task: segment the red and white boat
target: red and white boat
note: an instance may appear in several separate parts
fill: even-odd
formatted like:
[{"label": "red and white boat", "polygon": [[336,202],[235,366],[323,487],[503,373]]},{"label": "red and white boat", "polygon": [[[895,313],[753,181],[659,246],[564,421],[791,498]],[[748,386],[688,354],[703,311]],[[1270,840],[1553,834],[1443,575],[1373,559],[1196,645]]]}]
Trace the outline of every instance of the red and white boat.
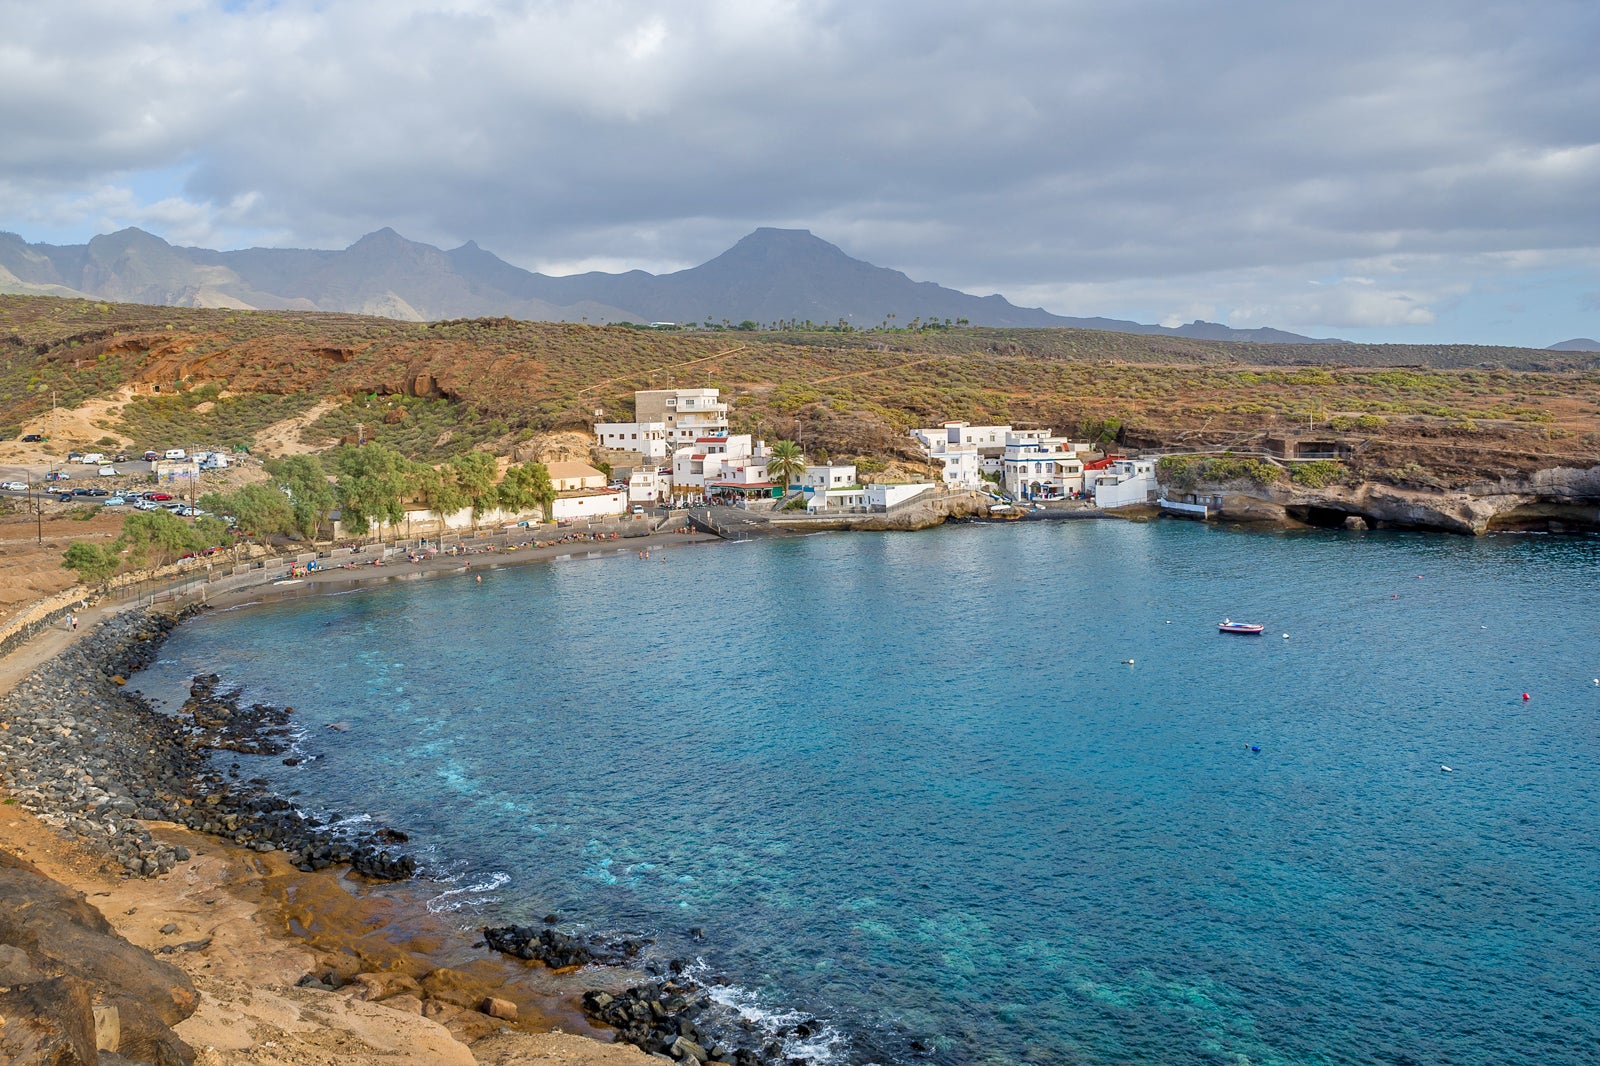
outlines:
[{"label": "red and white boat", "polygon": [[1217,625],[1219,632],[1246,635],[1260,635],[1263,631],[1265,626],[1258,624],[1236,622],[1225,619]]}]

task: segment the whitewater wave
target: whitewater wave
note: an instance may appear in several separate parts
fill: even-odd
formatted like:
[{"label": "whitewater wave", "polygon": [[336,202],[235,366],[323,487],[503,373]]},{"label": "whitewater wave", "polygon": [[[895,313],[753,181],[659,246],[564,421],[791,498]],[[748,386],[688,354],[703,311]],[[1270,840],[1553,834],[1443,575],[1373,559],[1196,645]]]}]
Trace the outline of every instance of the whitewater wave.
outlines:
[{"label": "whitewater wave", "polygon": [[[509,882],[511,878],[509,874],[501,871],[492,871],[481,880],[465,886],[443,890],[426,902],[427,911],[435,914],[452,912],[502,901],[500,896],[491,894]],[[446,883],[453,879],[441,878]]]}]

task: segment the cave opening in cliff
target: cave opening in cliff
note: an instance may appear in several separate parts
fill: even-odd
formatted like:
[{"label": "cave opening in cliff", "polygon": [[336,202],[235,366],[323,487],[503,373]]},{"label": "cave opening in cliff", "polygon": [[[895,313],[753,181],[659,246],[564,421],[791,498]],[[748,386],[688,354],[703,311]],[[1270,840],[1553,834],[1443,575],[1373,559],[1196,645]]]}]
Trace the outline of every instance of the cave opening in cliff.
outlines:
[{"label": "cave opening in cliff", "polygon": [[1362,517],[1359,512],[1342,510],[1343,509],[1311,505],[1286,507],[1286,512],[1289,517],[1301,523],[1319,528],[1344,528],[1346,519],[1353,516]]}]

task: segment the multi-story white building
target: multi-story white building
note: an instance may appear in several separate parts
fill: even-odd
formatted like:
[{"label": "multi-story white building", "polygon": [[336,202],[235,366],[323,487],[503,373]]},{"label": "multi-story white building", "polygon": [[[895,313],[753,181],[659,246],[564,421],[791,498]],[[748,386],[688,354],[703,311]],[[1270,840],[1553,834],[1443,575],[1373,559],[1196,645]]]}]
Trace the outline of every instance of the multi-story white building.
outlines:
[{"label": "multi-story white building", "polygon": [[600,446],[607,449],[632,451],[640,454],[647,463],[659,463],[665,461],[670,452],[667,436],[667,428],[665,422],[637,422],[633,423],[596,423],[594,429]]},{"label": "multi-story white building", "polygon": [[713,388],[636,391],[635,396],[635,419],[642,424],[657,423],[663,426],[669,447],[691,443],[703,437],[726,436],[729,430],[728,403],[719,400],[719,391]]},{"label": "multi-story white building", "polygon": [[710,498],[768,496],[783,488],[772,481],[766,470],[772,452],[763,441],[753,441],[749,434],[701,437],[691,445],[677,449],[673,455],[671,496],[676,501],[691,503]]},{"label": "multi-story white building", "polygon": [[913,430],[911,434],[923,448],[932,463],[939,463],[943,466],[942,481],[948,486],[974,488],[983,486],[983,475],[1000,474],[1003,455],[1008,443],[1042,439],[1049,436],[1049,429],[1017,430],[1008,425],[978,426],[959,421],[946,423],[939,427]]},{"label": "multi-story white building", "polygon": [[628,502],[632,505],[650,507],[669,498],[671,486],[670,474],[653,468],[634,470],[628,481]]},{"label": "multi-story white building", "polygon": [[1154,459],[1137,459],[1117,458],[1105,469],[1094,472],[1090,489],[1097,505],[1103,508],[1113,508],[1151,502],[1158,490]]},{"label": "multi-story white building", "polygon": [[1016,499],[1051,500],[1068,498],[1084,491],[1084,464],[1078,453],[1089,449],[1087,444],[1078,444],[1064,438],[1032,435],[1007,442],[1001,461],[1001,483],[1004,491]]}]

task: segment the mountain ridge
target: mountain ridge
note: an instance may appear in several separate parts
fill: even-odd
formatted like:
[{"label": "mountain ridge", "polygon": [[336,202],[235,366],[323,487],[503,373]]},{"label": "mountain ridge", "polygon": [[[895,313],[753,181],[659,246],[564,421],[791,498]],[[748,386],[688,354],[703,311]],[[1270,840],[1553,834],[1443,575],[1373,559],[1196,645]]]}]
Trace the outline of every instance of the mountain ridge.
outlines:
[{"label": "mountain ridge", "polygon": [[726,324],[800,322],[861,328],[963,319],[975,326],[1022,328],[1060,327],[1233,341],[1339,343],[1268,328],[1241,330],[1200,320],[1173,328],[1102,317],[1069,317],[1015,305],[999,295],[975,296],[855,258],[807,230],[760,227],[717,256],[692,268],[656,275],[641,270],[551,276],[518,268],[471,241],[448,251],[407,239],[389,226],[369,233],[342,250],[249,248],[230,251],[178,246],[134,226],[75,245],[31,244],[17,234],[0,232],[0,292],[81,297],[170,306],[346,312],[417,321],[500,316],[539,321],[622,321]]}]

